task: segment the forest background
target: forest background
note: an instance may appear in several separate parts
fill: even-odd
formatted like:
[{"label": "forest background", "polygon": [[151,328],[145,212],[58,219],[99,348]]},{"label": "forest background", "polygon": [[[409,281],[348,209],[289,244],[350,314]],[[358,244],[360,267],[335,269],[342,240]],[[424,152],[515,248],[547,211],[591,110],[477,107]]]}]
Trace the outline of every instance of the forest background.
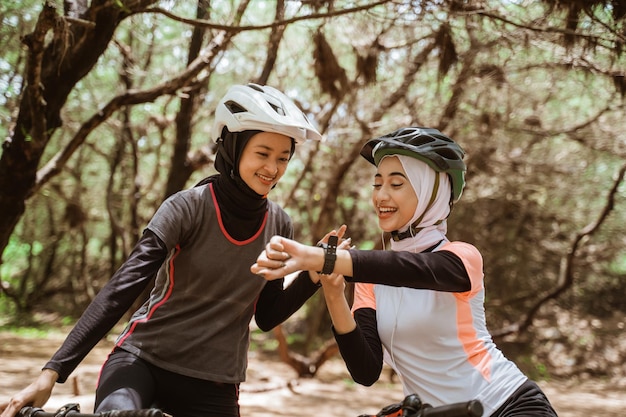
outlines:
[{"label": "forest background", "polygon": [[[323,143],[300,143],[286,175],[271,196],[293,216],[297,240],[312,243],[343,222],[359,249],[381,248],[381,236],[368,201],[373,170],[358,154],[365,140],[408,125],[437,127],[460,143],[467,153],[467,186],[449,221],[449,237],[474,243],[484,255],[488,324],[501,348],[534,378],[600,377],[626,387],[626,338],[622,337],[626,315],[626,129],[625,94],[626,0],[482,0],[395,0],[223,0],[173,1],[129,0],[21,1],[4,0],[0,6],[0,135],[3,139],[0,169],[0,324],[3,330],[71,324],[124,260],[159,204],[168,196],[215,172],[212,163],[215,151],[210,133],[215,105],[230,85],[251,82],[275,86],[291,96],[326,137]],[[274,350],[301,376],[314,376],[326,360],[336,354],[322,297],[314,296],[300,312],[269,335],[253,332],[254,348]]]}]

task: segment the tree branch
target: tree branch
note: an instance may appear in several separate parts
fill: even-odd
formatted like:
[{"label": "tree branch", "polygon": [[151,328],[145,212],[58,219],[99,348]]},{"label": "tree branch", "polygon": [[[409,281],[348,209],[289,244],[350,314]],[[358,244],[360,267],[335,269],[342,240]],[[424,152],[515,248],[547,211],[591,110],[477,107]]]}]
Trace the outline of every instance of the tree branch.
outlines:
[{"label": "tree branch", "polygon": [[273,332],[278,342],[278,353],[282,361],[294,369],[297,373],[299,377],[314,377],[321,365],[330,359],[338,353],[339,349],[334,338],[328,340],[318,349],[308,357],[290,351],[289,346],[282,330],[282,326],[279,325],[274,328]]},{"label": "tree branch", "polygon": [[191,84],[196,76],[203,70],[210,65],[213,59],[221,49],[221,45],[229,40],[231,36],[223,32],[214,38],[210,44],[206,47],[202,54],[189,65],[186,70],[175,77],[155,87],[143,90],[129,90],[113,98],[97,113],[91,116],[81,127],[64,149],[58,153],[42,168],[38,172],[35,186],[30,190],[29,197],[36,193],[42,186],[61,170],[68,160],[86,139],[93,130],[109,118],[112,114],[123,106],[151,102],[164,95],[174,95],[181,89]]},{"label": "tree branch", "polygon": [[245,31],[251,31],[272,28],[286,25],[300,21],[306,20],[321,19],[355,13],[373,8],[383,4],[392,2],[395,0],[379,0],[379,1],[361,6],[339,10],[327,13],[316,13],[273,22],[273,23],[262,25],[253,25],[237,26],[216,24],[206,20],[200,19],[191,19],[178,16],[164,9],[157,7],[153,7],[135,11],[134,14],[139,13],[152,13],[161,14],[173,20],[183,23],[195,26],[201,26],[210,29],[215,29],[233,33],[237,33]]},{"label": "tree branch", "polygon": [[574,236],[569,251],[562,257],[558,282],[555,288],[541,296],[531,307],[525,315],[517,322],[491,333],[495,337],[501,337],[516,333],[517,334],[525,331],[531,326],[536,314],[543,305],[548,301],[556,298],[572,286],[574,282],[574,263],[578,250],[582,244],[583,239],[591,237],[600,227],[614,208],[615,200],[615,196],[623,179],[626,174],[626,163],[619,170],[612,187],[607,196],[606,203],[601,212],[598,219],[584,227],[581,231]]}]

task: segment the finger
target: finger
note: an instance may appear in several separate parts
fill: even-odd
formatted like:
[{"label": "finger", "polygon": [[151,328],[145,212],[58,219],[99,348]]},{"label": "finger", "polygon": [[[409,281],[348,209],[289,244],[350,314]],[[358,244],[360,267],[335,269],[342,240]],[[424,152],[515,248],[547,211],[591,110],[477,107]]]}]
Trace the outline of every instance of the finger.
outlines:
[{"label": "finger", "polygon": [[20,408],[21,410],[21,406],[20,405],[18,409],[18,405],[11,401],[2,414],[2,416],[15,416],[17,413]]},{"label": "finger", "polygon": [[277,277],[281,277],[285,275],[287,271],[288,267],[287,263],[282,261],[277,261],[271,260],[266,262],[260,262],[258,261],[251,266],[250,269],[251,272],[258,275]]},{"label": "finger", "polygon": [[291,257],[288,253],[281,251],[273,249],[265,251],[267,252],[267,257],[272,260],[277,261],[275,260],[284,261],[290,259]]},{"label": "finger", "polygon": [[285,275],[275,271],[277,271],[278,270],[265,268],[260,268],[255,273],[267,281],[270,281],[278,279],[283,277]]},{"label": "finger", "polygon": [[250,267],[250,271],[254,274],[260,275],[260,273],[264,268],[261,267],[258,263],[255,263]]},{"label": "finger", "polygon": [[270,259],[274,259],[274,254],[276,253],[280,253],[280,249],[276,249],[276,244],[273,244],[270,240],[266,245],[264,252],[265,253],[267,258]]},{"label": "finger", "polygon": [[347,238],[342,241],[341,242],[338,246],[338,249],[350,249],[351,247],[352,242],[351,238]]},{"label": "finger", "polygon": [[325,234],[324,238],[318,242],[318,244],[324,242],[322,243],[327,243],[329,237],[334,235],[338,237],[340,240],[343,239],[347,230],[347,225],[343,224],[343,226],[342,224],[338,230],[333,229],[329,232]]},{"label": "finger", "polygon": [[255,264],[264,266],[268,264],[268,263],[272,261],[268,258],[267,253],[268,252],[264,251],[257,257]]},{"label": "finger", "polygon": [[253,264],[250,270],[253,274],[260,276],[265,279],[267,280],[268,278],[268,274],[271,270],[267,268],[259,266],[258,264]]},{"label": "finger", "polygon": [[269,247],[273,250],[281,252],[285,249],[282,242],[282,238],[279,236],[273,236],[270,240],[268,244]]},{"label": "finger", "polygon": [[322,243],[327,243],[330,236],[336,235],[336,230],[333,229],[333,230],[325,234],[323,238],[318,242],[318,245]]},{"label": "finger", "polygon": [[270,260],[275,260],[276,258],[276,254],[280,253],[280,251],[278,251],[272,248],[270,243],[268,243],[268,244],[264,252],[265,252],[266,258]]}]

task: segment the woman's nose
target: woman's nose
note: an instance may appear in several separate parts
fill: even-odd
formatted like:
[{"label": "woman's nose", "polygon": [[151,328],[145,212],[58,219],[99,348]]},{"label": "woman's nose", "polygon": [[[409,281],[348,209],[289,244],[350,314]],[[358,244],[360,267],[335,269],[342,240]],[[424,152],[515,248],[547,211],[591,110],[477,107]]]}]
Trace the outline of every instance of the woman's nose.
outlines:
[{"label": "woman's nose", "polygon": [[278,165],[277,163],[272,161],[268,161],[265,166],[265,168],[270,174],[275,175],[278,173]]},{"label": "woman's nose", "polygon": [[385,187],[381,187],[377,192],[375,198],[378,202],[385,201],[389,198],[389,194],[387,191]]}]

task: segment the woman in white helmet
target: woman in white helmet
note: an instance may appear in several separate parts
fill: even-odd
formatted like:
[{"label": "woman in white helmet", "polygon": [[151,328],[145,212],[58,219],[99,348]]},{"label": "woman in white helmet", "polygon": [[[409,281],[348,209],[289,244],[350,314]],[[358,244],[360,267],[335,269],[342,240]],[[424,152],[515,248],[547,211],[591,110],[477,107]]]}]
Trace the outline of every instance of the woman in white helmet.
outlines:
[{"label": "woman in white helmet", "polygon": [[156,275],[156,280],[149,299],[135,313],[119,337],[101,372],[96,393],[95,411],[138,409],[155,406],[176,417],[239,416],[238,387],[245,378],[250,321],[253,316],[261,330],[270,330],[297,310],[319,287],[306,272],[301,274],[284,290],[282,280],[268,282],[250,272],[249,266],[273,235],[292,237],[293,227],[290,217],[266,196],[285,172],[297,141],[321,139],[321,135],[287,96],[272,87],[250,84],[232,86],[217,106],[213,137],[219,142],[214,165],[219,174],[207,178],[191,189],[181,191],[168,198],[156,212],[130,256],[89,306],[60,348],[46,365],[37,379],[0,408],[3,417],[13,417],[24,405],[44,406],[56,382],[64,382],[80,362],[120,319]]}]

